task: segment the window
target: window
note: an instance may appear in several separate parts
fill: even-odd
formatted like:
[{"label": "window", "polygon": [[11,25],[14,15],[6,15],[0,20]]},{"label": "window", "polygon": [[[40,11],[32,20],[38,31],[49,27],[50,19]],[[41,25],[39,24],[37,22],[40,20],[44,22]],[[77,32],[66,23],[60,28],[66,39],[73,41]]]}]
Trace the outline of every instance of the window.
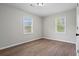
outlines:
[{"label": "window", "polygon": [[23,17],[23,26],[24,34],[28,34],[33,32],[33,21],[31,17]]},{"label": "window", "polygon": [[55,26],[56,24],[55,29],[56,27],[56,32],[66,32],[66,17],[64,16],[62,17],[56,17],[55,22]]}]

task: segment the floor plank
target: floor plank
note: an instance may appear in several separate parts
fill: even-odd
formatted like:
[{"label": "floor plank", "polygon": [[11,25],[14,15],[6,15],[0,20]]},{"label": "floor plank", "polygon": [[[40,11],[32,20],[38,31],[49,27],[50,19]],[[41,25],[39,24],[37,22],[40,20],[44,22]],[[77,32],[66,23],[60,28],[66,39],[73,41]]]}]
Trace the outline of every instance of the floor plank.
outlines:
[{"label": "floor plank", "polygon": [[10,48],[6,49],[0,51],[0,55],[3,56],[75,56],[76,54],[76,45],[71,43],[62,42],[53,40],[50,40],[42,38],[42,39],[37,40],[30,42],[20,45]]}]

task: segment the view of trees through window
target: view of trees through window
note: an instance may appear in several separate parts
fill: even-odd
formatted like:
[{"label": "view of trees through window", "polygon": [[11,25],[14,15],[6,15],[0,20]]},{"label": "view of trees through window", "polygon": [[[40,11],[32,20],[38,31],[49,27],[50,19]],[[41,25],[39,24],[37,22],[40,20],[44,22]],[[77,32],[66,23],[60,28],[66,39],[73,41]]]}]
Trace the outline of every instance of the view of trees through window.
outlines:
[{"label": "view of trees through window", "polygon": [[25,33],[31,33],[32,31],[32,19],[29,17],[25,17],[23,20],[24,32]]},{"label": "view of trees through window", "polygon": [[65,17],[57,17],[56,20],[56,32],[65,32]]}]

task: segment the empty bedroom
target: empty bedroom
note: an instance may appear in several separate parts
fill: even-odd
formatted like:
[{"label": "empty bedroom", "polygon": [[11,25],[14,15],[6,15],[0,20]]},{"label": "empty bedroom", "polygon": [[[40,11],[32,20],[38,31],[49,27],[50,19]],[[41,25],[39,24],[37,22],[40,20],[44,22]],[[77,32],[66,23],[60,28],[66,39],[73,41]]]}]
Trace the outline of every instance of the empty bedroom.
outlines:
[{"label": "empty bedroom", "polygon": [[77,4],[75,3],[0,3],[0,56],[76,56],[76,12]]}]

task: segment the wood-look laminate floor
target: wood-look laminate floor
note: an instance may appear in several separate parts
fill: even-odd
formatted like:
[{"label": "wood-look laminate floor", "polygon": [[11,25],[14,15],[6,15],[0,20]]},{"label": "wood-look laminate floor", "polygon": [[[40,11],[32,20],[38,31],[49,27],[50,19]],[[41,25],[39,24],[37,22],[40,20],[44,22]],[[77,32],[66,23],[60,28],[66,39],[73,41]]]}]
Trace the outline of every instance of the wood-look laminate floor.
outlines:
[{"label": "wood-look laminate floor", "polygon": [[62,42],[53,40],[44,39],[41,39],[37,40],[30,42],[20,45],[10,48],[6,49],[0,51],[0,55],[5,56],[75,56],[76,54],[76,45],[74,44]]}]

